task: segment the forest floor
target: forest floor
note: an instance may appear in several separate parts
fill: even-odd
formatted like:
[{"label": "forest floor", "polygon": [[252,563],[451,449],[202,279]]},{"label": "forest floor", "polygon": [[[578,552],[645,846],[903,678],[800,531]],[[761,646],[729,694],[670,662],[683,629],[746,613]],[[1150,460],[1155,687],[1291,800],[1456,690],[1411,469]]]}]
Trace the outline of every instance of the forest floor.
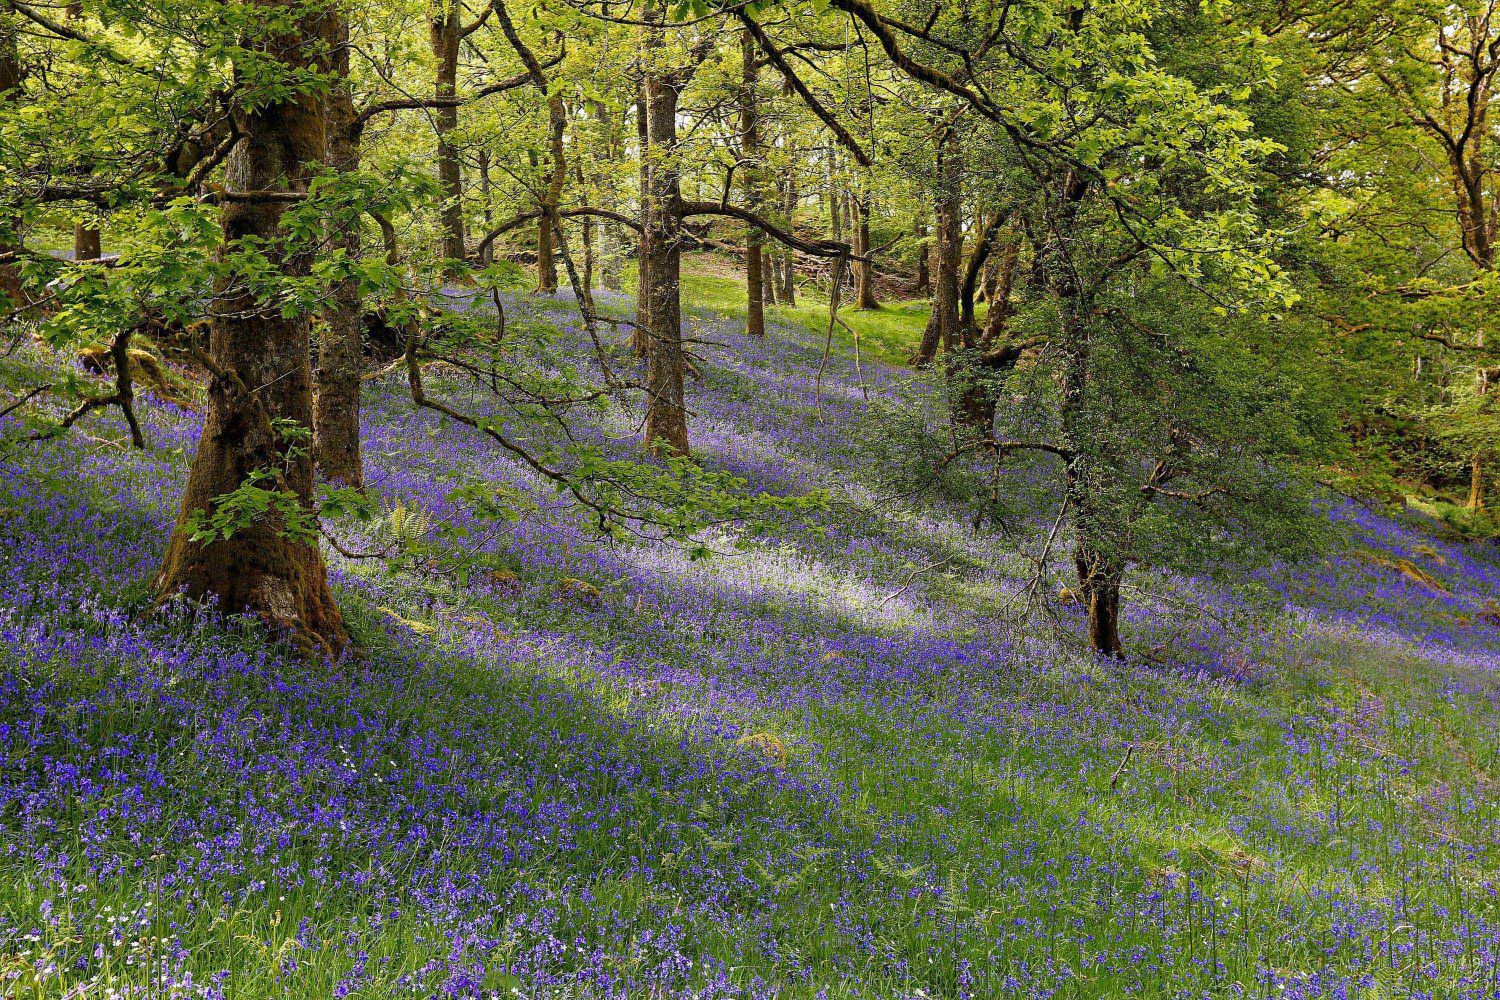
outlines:
[{"label": "forest floor", "polygon": [[[107,420],[0,462],[0,994],[9,997],[1126,997],[1496,997],[1500,971],[1500,558],[1349,503],[1330,512],[1345,536],[1325,560],[1246,572],[1234,587],[1141,573],[1130,596],[1126,643],[1150,655],[1119,664],[1092,661],[1047,629],[1023,627],[1009,611],[1049,520],[1042,508],[1017,541],[977,533],[955,512],[880,497],[863,447],[865,400],[901,396],[904,374],[875,360],[899,357],[904,308],[871,316],[893,332],[857,371],[842,339],[819,386],[823,331],[814,317],[780,314],[765,340],[749,340],[719,310],[694,308],[702,375],[690,388],[695,446],[706,463],[781,493],[836,487],[820,532],[789,531],[743,553],[696,561],[667,544],[602,542],[546,488],[481,437],[414,410],[395,384],[371,384],[365,428],[369,479],[388,513],[375,528],[333,527],[351,545],[392,537],[426,543],[436,524],[464,522],[454,487],[483,481],[531,493],[537,510],[510,525],[474,527],[475,572],[459,578],[336,558],[330,572],[363,656],[318,668],[292,660],[250,625],[142,615],[200,426],[197,414],[157,401],[146,407],[147,450],[131,452]],[[517,302],[512,312],[570,324],[564,303]],[[700,305],[729,304],[707,277],[689,285]]]}]

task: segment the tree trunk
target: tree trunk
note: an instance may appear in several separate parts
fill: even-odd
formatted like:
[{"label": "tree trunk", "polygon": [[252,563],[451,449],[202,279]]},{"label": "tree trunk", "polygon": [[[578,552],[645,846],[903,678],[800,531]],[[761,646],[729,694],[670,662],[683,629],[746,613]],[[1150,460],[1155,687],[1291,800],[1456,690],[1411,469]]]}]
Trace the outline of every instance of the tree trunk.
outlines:
[{"label": "tree trunk", "polygon": [[828,161],[827,194],[829,209],[829,237],[836,241],[843,241],[843,219],[841,209],[841,203],[843,194],[836,184],[833,161],[831,156]]},{"label": "tree trunk", "polygon": [[[360,423],[363,300],[357,276],[341,279],[333,290],[331,307],[326,315],[327,327],[319,342],[315,430],[315,448],[317,467],[325,479],[358,488],[363,487]],[[360,169],[361,132],[349,80],[347,28],[341,20],[335,29],[342,37],[330,56],[337,79],[327,100],[327,163],[334,172],[351,173]],[[335,231],[330,234],[330,250],[342,250],[349,262],[357,262],[363,253],[359,218],[335,220]]]},{"label": "tree trunk", "polygon": [[[779,295],[781,303],[787,306],[796,306],[796,272],[794,251],[789,247],[785,247],[781,256]],[[783,188],[783,211],[788,232],[795,232],[795,218],[799,195],[796,174],[789,172]]]},{"label": "tree trunk", "polygon": [[638,89],[636,103],[640,179],[639,184],[640,198],[639,217],[643,224],[638,240],[636,313],[632,337],[632,347],[637,356],[643,358],[648,356],[650,333],[650,299],[648,291],[652,284],[650,271],[651,261],[648,232],[645,224],[650,198],[651,178],[649,120],[645,81],[643,78]]},{"label": "tree trunk", "polygon": [[597,228],[600,266],[600,281],[603,288],[612,292],[622,292],[623,286],[621,241],[615,226],[608,221],[601,221]]},{"label": "tree trunk", "polygon": [[1119,637],[1120,589],[1129,560],[1106,536],[1106,532],[1120,533],[1115,524],[1118,514],[1100,509],[1097,493],[1101,483],[1110,483],[1115,477],[1098,463],[1090,436],[1096,432],[1090,394],[1096,373],[1088,318],[1092,309],[1089,291],[1081,282],[1071,248],[1076,231],[1079,205],[1088,191],[1088,179],[1068,169],[1060,179],[1047,210],[1046,237],[1037,254],[1039,269],[1056,303],[1059,321],[1054,339],[1061,360],[1060,407],[1061,436],[1070,453],[1066,463],[1064,486],[1075,536],[1075,560],[1081,596],[1088,613],[1088,641],[1095,654],[1112,658],[1123,658],[1123,646]]},{"label": "tree trunk", "polygon": [[940,347],[946,349],[959,339],[960,260],[962,253],[962,161],[955,131],[948,129],[939,141],[938,164],[939,189],[936,198],[935,272],[933,276],[933,302],[926,328],[912,363],[920,367],[931,363]]},{"label": "tree trunk", "polygon": [[[309,431],[314,421],[309,322],[306,315],[284,316],[278,303],[255,297],[243,276],[230,276],[218,283],[211,326],[210,353],[215,369],[203,431],[191,468],[181,512],[156,583],[162,600],[182,592],[192,598],[215,600],[220,611],[252,613],[274,627],[288,630],[302,651],[338,655],[347,640],[342,617],[330,591],[317,538],[289,537],[279,513],[264,514],[226,538],[205,543],[192,540],[194,514],[212,512],[217,499],[243,486],[251,476],[281,470],[276,483],[302,505],[311,507],[314,465],[311,449],[285,432],[288,427]],[[225,163],[224,186],[233,192],[305,191],[310,173],[325,157],[325,113],[318,96],[293,92],[280,99],[235,111],[243,139]],[[287,202],[251,196],[222,205],[223,238],[231,250],[250,241],[265,247],[271,268],[292,278],[308,275],[310,248],[285,249],[280,224]],[[287,32],[263,41],[263,54],[295,73],[327,75],[327,62],[315,63],[337,36],[331,18],[281,2],[267,3],[268,15],[289,18]]]},{"label": "tree trunk", "polygon": [[[1470,455],[1470,484],[1466,507],[1470,511],[1476,513],[1483,510],[1485,505],[1484,463],[1483,456],[1477,451]],[[1475,393],[1482,397],[1488,395],[1490,391],[1491,369],[1482,365],[1477,368],[1475,375]],[[1478,334],[1477,345],[1482,349],[1485,345],[1485,333],[1482,329]]]},{"label": "tree trunk", "polygon": [[930,266],[931,244],[929,236],[929,228],[925,220],[919,216],[914,225],[913,233],[918,242],[916,265],[916,274],[912,292],[913,296],[918,297],[929,295],[931,291],[931,271]]},{"label": "tree trunk", "polygon": [[[607,291],[619,292],[623,290],[622,271],[622,240],[615,224],[601,219],[596,228],[600,279],[602,285]],[[602,102],[593,102],[592,110],[605,135],[605,162],[612,165],[619,162],[622,142],[620,133],[622,121]],[[615,182],[610,176],[597,185],[601,207],[614,210],[618,203],[614,193]]]},{"label": "tree trunk", "polygon": [[[739,98],[744,198],[748,208],[755,213],[763,212],[761,156],[757,100],[758,73],[756,64],[757,52],[753,37],[747,28],[741,35],[743,75]],[[764,304],[765,295],[762,259],[763,233],[754,226],[746,226],[747,334],[753,336],[765,336]]]},{"label": "tree trunk", "polygon": [[490,158],[488,150],[481,148],[476,152],[477,168],[477,174],[479,183],[482,217],[486,232],[494,225],[493,216],[492,185],[490,169]]},{"label": "tree trunk", "polygon": [[596,232],[596,226],[592,217],[585,217],[582,222],[581,231],[581,238],[583,253],[583,264],[582,283],[585,288],[592,290],[594,286],[594,278],[596,254],[595,246]]},{"label": "tree trunk", "polygon": [[1074,554],[1078,574],[1080,597],[1088,614],[1088,640],[1091,648],[1096,655],[1117,659],[1124,658],[1123,646],[1119,635],[1120,593],[1124,570],[1120,563],[1081,543]]},{"label": "tree trunk", "polygon": [[993,435],[997,403],[998,380],[1002,373],[1014,367],[1030,344],[1010,340],[1003,343],[1010,313],[1010,298],[1020,246],[1019,239],[1013,236],[1002,243],[994,271],[995,276],[990,292],[989,310],[975,345],[974,359],[975,367],[973,384],[967,390],[964,407],[968,425],[983,435]]},{"label": "tree trunk", "polygon": [[[19,27],[16,15],[9,9],[0,9],[0,96],[7,103],[19,101],[23,96],[22,88],[26,73],[19,51]],[[22,282],[21,266],[18,256],[0,261],[0,310],[19,308],[27,304]],[[8,254],[22,249],[19,214],[7,214],[0,218],[0,253]]]},{"label": "tree trunk", "polygon": [[98,260],[102,255],[101,233],[95,226],[82,222],[76,222],[74,228],[74,243],[73,260],[78,261]]},{"label": "tree trunk", "polygon": [[[861,180],[861,189],[855,200],[854,208],[856,213],[855,251],[858,256],[868,256],[871,247],[870,234],[870,208],[872,199],[867,178]],[[855,308],[862,310],[872,310],[880,307],[874,288],[874,269],[872,264],[865,260],[855,260],[854,267],[856,285]]]},{"label": "tree trunk", "polygon": [[647,399],[644,439],[648,449],[685,456],[689,452],[685,399],[685,357],[681,331],[680,298],[680,266],[682,215],[676,124],[679,94],[677,82],[659,66],[665,44],[662,9],[654,4],[646,12],[644,76],[647,115],[649,179],[643,225],[643,259],[648,262],[649,279],[642,289],[649,315],[646,385]]},{"label": "tree trunk", "polygon": [[[452,142],[452,136],[458,126],[458,107],[452,104],[434,109],[432,113],[437,139],[436,161],[440,189],[444,200],[440,216],[440,252],[444,259],[461,261],[467,257],[462,197],[463,193],[459,152]],[[462,36],[462,5],[456,0],[434,0],[430,24],[430,45],[436,64],[434,93],[439,99],[456,97],[457,68]],[[454,268],[450,273],[455,275],[462,269]]]},{"label": "tree trunk", "polygon": [[552,226],[549,216],[544,212],[537,220],[537,282],[536,291],[540,294],[554,294],[558,288],[558,276],[554,251]]}]

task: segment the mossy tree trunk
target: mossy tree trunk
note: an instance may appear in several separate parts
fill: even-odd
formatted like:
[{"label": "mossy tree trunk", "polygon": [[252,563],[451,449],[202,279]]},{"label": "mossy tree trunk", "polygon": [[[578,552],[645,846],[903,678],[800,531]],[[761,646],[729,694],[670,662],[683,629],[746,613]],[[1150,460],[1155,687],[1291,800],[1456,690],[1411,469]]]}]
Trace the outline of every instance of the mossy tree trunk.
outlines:
[{"label": "mossy tree trunk", "polygon": [[1075,550],[1075,559],[1079,582],[1080,596],[1088,614],[1088,639],[1091,650],[1098,655],[1118,659],[1123,657],[1123,646],[1119,632],[1121,586],[1123,581],[1124,567],[1120,562],[1094,550],[1084,543]]},{"label": "mossy tree trunk", "polygon": [[435,62],[434,93],[437,98],[449,100],[432,111],[437,141],[436,162],[439,185],[444,200],[440,214],[440,253],[445,260],[464,260],[467,252],[464,216],[461,160],[453,138],[458,126],[458,104],[452,101],[457,92],[457,73],[460,48],[465,33],[462,21],[463,7],[457,0],[434,0],[429,25],[430,46]]},{"label": "mossy tree trunk", "polygon": [[[194,515],[213,510],[217,499],[238,489],[254,474],[279,469],[278,483],[302,504],[311,505],[314,482],[314,458],[305,441],[293,448],[284,428],[313,428],[313,399],[309,323],[305,315],[284,316],[278,304],[256,296],[241,278],[230,274],[217,286],[208,357],[213,370],[207,414],[176,525],[156,582],[162,600],[183,592],[191,598],[214,600],[222,612],[250,612],[274,627],[287,630],[302,649],[336,656],[347,643],[344,624],[327,582],[325,565],[316,540],[288,535],[280,516],[262,516],[227,538],[206,543],[192,540]],[[308,249],[285,250],[280,224],[288,202],[274,195],[305,190],[311,171],[325,156],[325,109],[319,96],[302,93],[236,110],[237,125],[244,138],[227,159],[223,183],[235,196],[223,205],[223,236],[226,246],[243,246],[247,240],[265,247],[271,268],[293,278],[309,273]],[[293,72],[327,73],[326,56],[336,36],[332,15],[299,11],[284,3],[266,2],[268,19],[293,16],[285,32],[260,41],[264,54]]]},{"label": "mossy tree trunk", "polygon": [[955,130],[949,127],[940,134],[937,146],[937,173],[939,181],[936,203],[935,264],[932,277],[933,299],[928,322],[912,363],[919,366],[930,364],[940,348],[948,350],[959,341],[960,305],[960,268],[963,242],[962,223],[962,159]]},{"label": "mossy tree trunk", "polygon": [[664,45],[661,8],[654,6],[647,12],[645,92],[648,141],[649,179],[643,224],[643,259],[649,276],[640,290],[648,304],[645,442],[649,449],[686,456],[689,447],[685,403],[685,354],[681,331],[680,284],[682,213],[676,122],[680,87],[675,75],[658,67]]}]

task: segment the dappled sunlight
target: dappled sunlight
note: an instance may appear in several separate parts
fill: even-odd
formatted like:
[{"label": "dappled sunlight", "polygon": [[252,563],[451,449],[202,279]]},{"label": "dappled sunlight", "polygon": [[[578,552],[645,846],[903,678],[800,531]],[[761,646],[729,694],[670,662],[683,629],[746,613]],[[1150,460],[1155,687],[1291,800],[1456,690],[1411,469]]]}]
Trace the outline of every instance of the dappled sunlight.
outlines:
[{"label": "dappled sunlight", "polygon": [[[3,561],[6,705],[0,728],[0,808],[14,867],[38,888],[0,913],[0,939],[24,937],[59,970],[34,981],[84,987],[104,974],[89,948],[123,962],[135,945],[111,931],[116,914],[170,913],[164,975],[179,985],[239,981],[251,992],[295,979],[305,991],[397,993],[550,987],[582,995],[816,996],[801,983],[856,982],[865,996],[889,996],[898,981],[1001,997],[1084,978],[1113,995],[1164,990],[1176,978],[1256,983],[1271,952],[1278,987],[1353,989],[1414,920],[1424,927],[1424,965],[1404,979],[1483,981],[1499,940],[1484,876],[1495,859],[1499,628],[1480,617],[1496,568],[1488,554],[1430,541],[1414,529],[1368,517],[1328,561],[1256,570],[1257,600],[1213,582],[1142,572],[1127,601],[1131,662],[1092,661],[1070,640],[1080,612],[1053,592],[1068,567],[1062,545],[1039,593],[1056,618],[1019,619],[1031,562],[1008,542],[939,507],[889,499],[858,473],[859,400],[825,395],[850,383],[852,359],[835,350],[821,408],[804,402],[814,345],[738,340],[709,354],[692,399],[702,460],[781,494],[826,488],[838,495],[816,532],[801,524],[753,540],[726,529],[700,539],[723,553],[700,561],[668,542],[604,539],[546,483],[478,435],[413,409],[393,383],[371,387],[364,426],[370,486],[382,502],[470,532],[420,540],[467,554],[464,574],[328,555],[363,656],[308,672],[250,627],[208,628],[206,619],[139,616],[198,418],[168,405],[146,410],[151,447],[139,455],[73,436],[46,444],[0,479],[14,521]],[[475,480],[525,491],[536,504],[513,521],[480,526],[450,491]],[[250,937],[260,959],[218,948],[212,931],[231,913],[266,914]],[[629,454],[624,413],[580,432]],[[332,524],[345,549],[377,544],[380,527]],[[1034,556],[1054,512],[1036,510],[1018,544]],[[1404,573],[1395,558],[1416,558],[1441,588]],[[764,970],[759,986],[736,977],[745,962]],[[1296,939],[1279,931],[1291,921],[1316,932]],[[361,913],[329,927],[323,912]]]}]

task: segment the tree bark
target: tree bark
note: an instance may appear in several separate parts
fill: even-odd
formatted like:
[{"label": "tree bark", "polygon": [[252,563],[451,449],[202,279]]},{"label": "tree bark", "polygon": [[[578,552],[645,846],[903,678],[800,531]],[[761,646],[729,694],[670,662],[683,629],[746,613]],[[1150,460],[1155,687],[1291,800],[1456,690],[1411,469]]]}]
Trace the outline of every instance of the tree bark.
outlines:
[{"label": "tree bark", "polygon": [[919,216],[914,224],[913,233],[918,242],[915,279],[912,294],[917,297],[929,295],[931,291],[931,270],[930,266],[931,248],[929,228],[925,220]]},{"label": "tree bark", "polygon": [[[643,223],[638,241],[636,313],[631,346],[638,357],[647,358],[650,335],[650,297],[647,292],[652,283],[650,271],[651,259],[648,243],[649,238],[645,224],[650,199],[651,181],[649,119],[647,102],[646,83],[643,77],[638,88],[636,103],[639,161],[639,217]],[[643,32],[643,57],[645,48],[645,40]]]},{"label": "tree bark", "polygon": [[82,222],[76,222],[74,228],[74,243],[73,260],[78,261],[98,260],[102,255],[102,243],[100,230],[92,225]]},{"label": "tree bark", "polygon": [[[332,303],[326,317],[327,327],[319,343],[315,424],[316,467],[325,479],[357,488],[363,487],[360,423],[363,300],[357,277],[339,279],[333,290]],[[336,79],[327,101],[327,164],[338,174],[359,171],[362,134],[350,84],[347,26],[340,17],[334,29],[339,37],[330,57]],[[350,218],[335,221],[335,230],[330,235],[330,250],[342,251],[349,263],[357,262],[362,254],[360,220]]]},{"label": "tree bark", "polygon": [[841,209],[843,192],[837,187],[832,156],[828,159],[827,196],[829,211],[829,230],[830,238],[836,241],[843,241],[843,219]]},{"label": "tree bark", "polygon": [[582,283],[584,287],[591,290],[594,288],[596,261],[596,225],[592,216],[584,216],[581,227],[581,239],[583,255]]},{"label": "tree bark", "polygon": [[[193,461],[178,521],[156,582],[162,600],[183,592],[191,598],[215,600],[221,612],[248,612],[289,633],[304,652],[337,655],[348,642],[342,618],[331,592],[317,540],[289,536],[279,514],[262,515],[227,538],[204,543],[192,540],[192,515],[213,510],[217,499],[240,488],[252,474],[278,470],[277,484],[305,506],[312,506],[314,458],[306,443],[288,440],[286,426],[311,430],[314,409],[308,316],[284,316],[278,303],[255,297],[243,275],[229,275],[217,286],[208,354],[214,371],[203,432]],[[225,188],[240,192],[305,191],[311,172],[325,157],[325,112],[318,95],[296,92],[234,112],[244,138],[225,163]],[[308,274],[310,249],[284,246],[280,224],[287,202],[252,196],[226,202],[222,210],[224,244],[231,249],[249,240],[265,247],[272,269],[293,278]],[[307,12],[282,0],[266,0],[267,16],[292,19],[284,33],[263,40],[261,51],[291,72],[327,75],[326,53],[336,35],[330,14]]]},{"label": "tree bark", "polygon": [[[782,304],[789,306],[796,306],[796,272],[794,251],[789,247],[783,247],[781,255],[779,297]],[[794,233],[796,208],[799,200],[797,180],[795,173],[789,172],[783,187],[783,204],[782,209],[785,216],[787,231]]]},{"label": "tree bark", "polygon": [[[73,257],[74,262],[97,260],[102,257],[101,233],[96,226],[80,221],[74,224]],[[71,2],[65,7],[65,18],[70,21],[81,19],[83,14],[81,3]]]},{"label": "tree bark", "polygon": [[1101,467],[1089,437],[1095,431],[1089,397],[1096,365],[1088,320],[1092,300],[1080,276],[1070,248],[1076,236],[1079,206],[1088,191],[1089,180],[1069,169],[1059,179],[1047,210],[1045,242],[1038,249],[1038,266],[1056,303],[1059,318],[1055,341],[1061,358],[1060,414],[1063,437],[1070,454],[1066,462],[1064,484],[1076,540],[1074,552],[1080,592],[1088,614],[1088,642],[1096,655],[1122,659],[1123,647],[1119,634],[1121,587],[1129,559],[1107,540],[1116,515],[1100,507],[1097,484],[1110,481],[1110,473]]},{"label": "tree bark", "polygon": [[643,287],[649,318],[646,383],[647,401],[644,438],[647,448],[667,454],[688,455],[689,449],[685,400],[685,357],[681,331],[680,298],[680,269],[682,213],[676,123],[679,96],[677,79],[659,66],[665,45],[662,8],[654,4],[646,10],[644,75],[647,117],[649,176],[643,226],[643,260],[648,262],[649,279]]},{"label": "tree bark", "polygon": [[947,128],[939,140],[937,167],[939,186],[936,199],[935,267],[933,277],[933,301],[927,325],[912,364],[920,367],[931,363],[940,347],[946,351],[959,340],[960,306],[960,263],[962,252],[962,197],[963,163],[955,129]]},{"label": "tree bark", "polygon": [[482,148],[476,152],[477,170],[480,192],[482,220],[487,231],[494,225],[493,216],[492,185],[490,170],[490,158],[488,150]]},{"label": "tree bark", "polygon": [[[596,230],[601,285],[608,291],[619,292],[623,290],[622,271],[622,241],[616,225],[601,219]],[[619,161],[621,153],[620,118],[602,102],[595,102],[592,106],[595,116],[605,135],[604,149],[606,162],[612,165]],[[600,207],[612,210],[617,206],[612,177],[597,185]]]},{"label": "tree bark", "polygon": [[[867,178],[862,178],[859,193],[853,197],[856,216],[855,253],[862,257],[867,257],[870,251],[871,243],[870,233],[871,195]],[[874,287],[874,267],[868,260],[855,260],[854,267],[856,285],[855,308],[862,310],[871,310],[881,308]]]},{"label": "tree bark", "polygon": [[[758,93],[757,51],[753,36],[746,28],[741,35],[743,74],[739,98],[740,108],[741,154],[744,196],[747,207],[756,214],[763,211],[763,185],[757,101]],[[765,294],[762,260],[763,234],[756,226],[746,226],[747,335],[765,336],[765,320],[764,316]]]},{"label": "tree bark", "polygon": [[544,211],[537,221],[537,293],[550,295],[558,290],[558,275],[555,256],[551,219]]},{"label": "tree bark", "polygon": [[1121,563],[1081,543],[1075,553],[1081,599],[1088,614],[1088,639],[1091,649],[1098,655],[1116,659],[1124,658],[1123,645],[1119,636],[1120,594],[1124,568]]},{"label": "tree bark", "polygon": [[[462,199],[463,193],[460,157],[452,138],[458,127],[458,108],[455,102],[432,110],[437,141],[436,160],[440,191],[444,200],[440,215],[440,252],[444,259],[460,261],[465,259],[467,251]],[[429,28],[431,50],[436,62],[434,94],[438,99],[453,99],[456,95],[458,58],[463,35],[462,6],[457,0],[434,0]],[[451,273],[456,275],[459,269],[455,268]]]},{"label": "tree bark", "polygon": [[[8,9],[0,9],[0,98],[9,103],[22,100],[26,72],[19,50],[19,27],[16,14]],[[18,308],[27,304],[22,282],[21,266],[18,257],[9,257],[0,264],[0,308]],[[0,253],[13,253],[22,249],[19,214],[6,214],[0,221]]]},{"label": "tree bark", "polygon": [[[993,437],[997,403],[998,381],[1002,373],[1014,367],[1032,341],[1003,341],[1008,323],[1015,266],[1019,253],[1019,239],[1012,236],[1001,244],[998,255],[989,261],[994,264],[989,306],[983,329],[976,333],[970,328],[971,319],[960,318],[971,364],[962,406],[967,425],[980,435]],[[987,252],[998,231],[998,227],[988,231],[982,243]]]}]

